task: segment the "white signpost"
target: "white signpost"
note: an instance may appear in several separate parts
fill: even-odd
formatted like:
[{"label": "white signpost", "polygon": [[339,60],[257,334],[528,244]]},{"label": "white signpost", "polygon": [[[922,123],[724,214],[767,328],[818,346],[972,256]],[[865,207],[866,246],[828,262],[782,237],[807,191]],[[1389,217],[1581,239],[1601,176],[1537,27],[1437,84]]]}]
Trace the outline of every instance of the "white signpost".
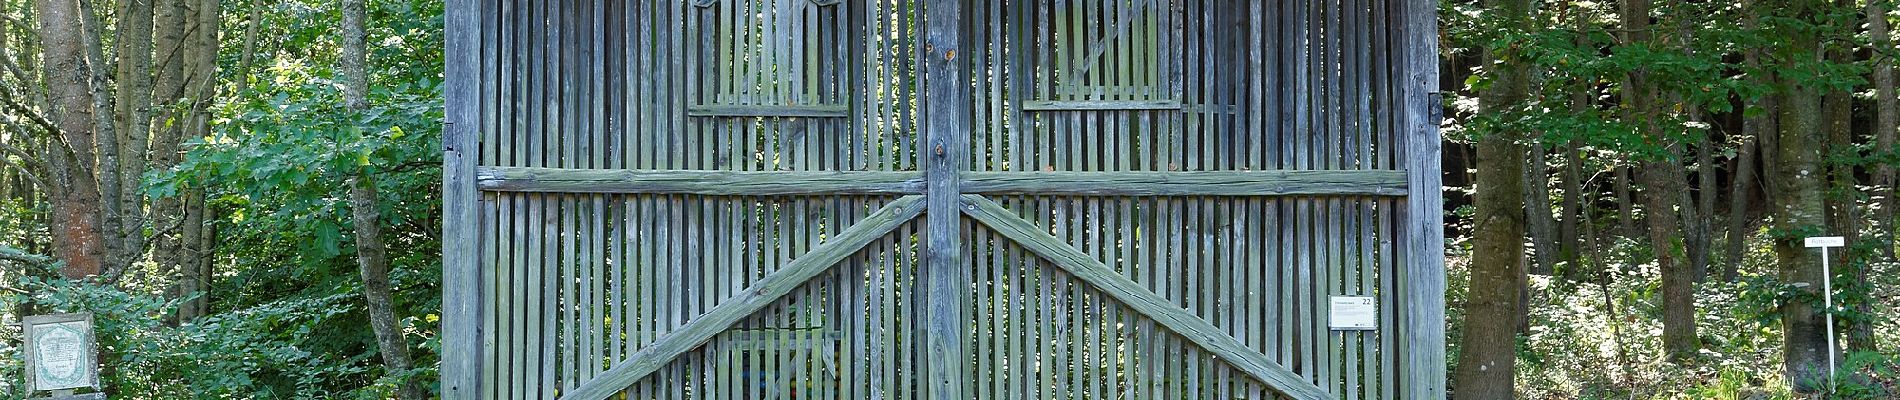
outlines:
[{"label": "white signpost", "polygon": [[55,391],[56,396],[63,395],[69,396],[73,388],[98,388],[97,365],[94,354],[95,346],[91,314],[55,314],[24,317],[21,323],[24,335],[27,386],[27,394],[39,391]]},{"label": "white signpost", "polygon": [[1833,388],[1836,365],[1836,339],[1834,328],[1833,308],[1831,298],[1832,294],[1831,285],[1831,272],[1828,248],[1835,247],[1843,247],[1845,243],[1844,237],[1834,236],[1827,237],[1811,237],[1805,239],[1805,247],[1812,248],[1821,248],[1822,253],[1824,304],[1826,312],[1825,317],[1827,337],[1828,358],[1829,386]]}]

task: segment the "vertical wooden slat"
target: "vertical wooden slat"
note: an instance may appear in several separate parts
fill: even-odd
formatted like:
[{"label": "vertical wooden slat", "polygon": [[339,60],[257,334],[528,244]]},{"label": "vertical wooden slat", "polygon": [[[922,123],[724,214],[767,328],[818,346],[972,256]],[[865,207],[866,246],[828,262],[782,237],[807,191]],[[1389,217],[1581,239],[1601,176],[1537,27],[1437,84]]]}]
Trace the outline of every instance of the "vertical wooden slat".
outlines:
[{"label": "vertical wooden slat", "polygon": [[1443,322],[1444,306],[1443,206],[1439,172],[1440,138],[1438,133],[1437,58],[1436,0],[1407,0],[1397,22],[1404,45],[1404,130],[1409,193],[1406,199],[1407,226],[1403,235],[1409,258],[1401,268],[1404,285],[1399,289],[1407,306],[1400,328],[1405,336],[1401,369],[1405,375],[1399,383],[1404,386],[1406,399],[1441,399],[1445,397],[1444,328]]},{"label": "vertical wooden slat", "polygon": [[446,76],[449,80],[444,94],[446,101],[443,146],[443,199],[445,207],[443,277],[444,288],[443,311],[443,372],[441,376],[442,396],[452,399],[483,398],[484,342],[491,340],[483,329],[483,249],[479,247],[486,236],[482,231],[484,216],[478,202],[481,196],[474,182],[474,168],[477,163],[479,130],[485,124],[481,112],[487,98],[483,96],[484,70],[483,56],[496,54],[490,40],[484,40],[483,34],[494,30],[484,28],[481,17],[491,4],[474,0],[454,0],[446,5],[445,25]]},{"label": "vertical wooden slat", "polygon": [[958,182],[960,172],[968,167],[969,89],[962,45],[963,3],[957,0],[926,0],[924,7],[924,72],[927,96],[924,100],[924,126],[929,145],[929,162],[926,169],[928,222],[926,249],[928,253],[924,273],[926,312],[924,346],[930,357],[926,367],[929,398],[936,400],[964,399],[967,373],[964,369],[967,314],[964,291],[970,279],[965,267],[959,236],[961,215]]}]

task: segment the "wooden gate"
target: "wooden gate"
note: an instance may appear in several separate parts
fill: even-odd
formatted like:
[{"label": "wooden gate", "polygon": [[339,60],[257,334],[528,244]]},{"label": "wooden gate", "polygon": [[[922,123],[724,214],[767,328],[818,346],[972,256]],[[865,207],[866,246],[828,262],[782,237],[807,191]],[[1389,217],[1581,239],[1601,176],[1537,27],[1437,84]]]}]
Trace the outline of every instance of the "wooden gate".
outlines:
[{"label": "wooden gate", "polygon": [[[1443,399],[1442,242],[1435,101],[1435,6],[1430,0],[1292,0],[1261,2],[1202,0],[701,0],[607,1],[449,0],[442,393],[448,398],[827,399],[1160,399],[1260,398]],[[1333,330],[1328,306],[1334,295],[1374,298],[1378,324],[1373,330]]]}]

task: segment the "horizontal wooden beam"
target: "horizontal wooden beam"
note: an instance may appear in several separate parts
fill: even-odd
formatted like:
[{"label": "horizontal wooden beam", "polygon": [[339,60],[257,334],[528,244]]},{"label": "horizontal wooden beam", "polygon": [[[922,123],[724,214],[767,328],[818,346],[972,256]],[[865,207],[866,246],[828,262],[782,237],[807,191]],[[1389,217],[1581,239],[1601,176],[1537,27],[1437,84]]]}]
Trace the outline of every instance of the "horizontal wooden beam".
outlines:
[{"label": "horizontal wooden beam", "polygon": [[1037,226],[981,195],[963,195],[963,213],[1017,243],[1092,286],[1149,318],[1226,361],[1230,366],[1289,396],[1306,400],[1333,398],[1322,389],[1273,361],[1203,318],[1196,315],[1115,271],[1110,265],[1101,262],[1049,234],[1049,229]]},{"label": "horizontal wooden beam", "polygon": [[899,226],[921,214],[925,207],[922,196],[906,196],[889,203],[872,214],[743,290],[724,300],[704,314],[694,318],[674,331],[665,334],[598,376],[563,394],[562,399],[598,400],[607,398],[619,392],[672,361],[680,355],[702,345],[716,335],[731,328],[734,324],[782,297]]},{"label": "horizontal wooden beam", "polygon": [[1216,326],[1124,276],[1114,269],[1055,237],[1046,230],[1024,219],[995,202],[979,196],[965,194],[963,212],[1099,290],[1215,355],[1235,368],[1292,398],[1313,400],[1331,398],[1327,392],[1235,338]]},{"label": "horizontal wooden beam", "polygon": [[[1104,172],[963,172],[960,185],[962,193],[1091,196],[1405,196],[1408,188],[1405,170],[1267,170],[1263,171],[1203,171],[1169,172],[1120,171]],[[922,173],[905,171],[742,171],[579,169],[486,166],[476,168],[477,183],[482,190],[508,192],[591,193],[632,193],[777,196],[796,195],[902,195],[923,193],[925,189]]]},{"label": "horizontal wooden beam", "polygon": [[761,196],[919,194],[924,192],[922,173],[897,171],[722,171],[674,170],[572,169],[523,167],[478,167],[476,172],[478,184],[482,190],[509,192],[697,194],[706,195],[757,195]]},{"label": "horizontal wooden beam", "polygon": [[849,117],[849,109],[848,105],[698,105],[688,106],[687,115],[701,117]]},{"label": "horizontal wooden beam", "polygon": [[1022,109],[1026,111],[1084,111],[1107,110],[1178,110],[1182,108],[1181,102],[1171,100],[1145,100],[1123,101],[1060,101],[1041,100],[1023,102]]},{"label": "horizontal wooden beam", "polygon": [[1273,196],[1296,195],[1381,196],[1402,196],[1407,194],[1407,177],[1405,171],[1391,170],[1265,170],[1261,171],[1118,172],[967,172],[963,174],[962,193],[986,194],[1069,195],[1098,196]]}]

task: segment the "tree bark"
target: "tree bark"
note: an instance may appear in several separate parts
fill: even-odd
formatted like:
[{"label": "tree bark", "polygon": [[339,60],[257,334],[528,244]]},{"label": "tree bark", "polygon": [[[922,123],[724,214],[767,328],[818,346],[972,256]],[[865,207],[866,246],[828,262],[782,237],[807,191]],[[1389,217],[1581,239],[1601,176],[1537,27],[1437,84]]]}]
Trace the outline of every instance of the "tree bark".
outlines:
[{"label": "tree bark", "polygon": [[[118,89],[115,116],[120,137],[118,150],[121,162],[117,177],[124,188],[138,188],[148,165],[152,92],[153,88],[152,66],[154,31],[154,9],[152,0],[120,0],[120,9],[124,14],[118,18],[117,46],[118,68],[116,75]],[[141,210],[143,195],[131,195],[120,198],[120,208],[124,210]],[[137,230],[121,233],[129,237],[143,237],[143,226],[132,226]],[[142,239],[138,246],[143,247]]]},{"label": "tree bark", "polygon": [[1531,160],[1524,165],[1525,205],[1528,229],[1533,246],[1534,257],[1530,273],[1543,276],[1553,275],[1559,256],[1556,247],[1557,238],[1554,218],[1552,214],[1548,184],[1549,164],[1545,151],[1541,145],[1530,145],[1528,151]]},{"label": "tree bark", "polygon": [[[1687,253],[1693,266],[1693,282],[1700,283],[1706,281],[1712,261],[1713,249],[1713,217],[1716,213],[1715,198],[1719,190],[1715,174],[1716,168],[1713,154],[1719,150],[1709,136],[1712,132],[1703,132],[1697,136],[1695,145],[1696,159],[1696,203],[1693,212],[1685,211],[1685,217],[1693,222],[1690,231],[1692,239]],[[1692,113],[1697,115],[1694,120],[1701,121],[1701,113],[1698,109]]]},{"label": "tree bark", "polygon": [[[188,108],[181,106],[190,101],[188,87],[192,79],[188,66],[193,60],[194,41],[187,33],[196,30],[195,0],[156,0],[155,13],[156,58],[154,62],[156,71],[154,104],[158,111],[152,119],[151,168],[163,170],[172,168],[180,162],[186,121],[190,118]],[[160,271],[174,278],[168,294],[173,299],[186,297],[182,289],[183,281],[187,279],[185,268],[188,248],[183,233],[187,215],[182,194],[152,199],[153,259]],[[175,314],[167,318],[169,323],[181,323],[181,315]]]},{"label": "tree bark", "polygon": [[104,260],[106,233],[102,231],[101,196],[96,173],[94,109],[91,82],[91,66],[86,57],[82,29],[84,22],[77,0],[37,0],[42,61],[51,115],[59,131],[59,140],[47,150],[48,168],[53,181],[49,191],[52,215],[55,255],[65,263],[61,268],[62,275],[71,280],[100,274]]},{"label": "tree bark", "polygon": [[91,99],[93,103],[94,151],[98,163],[94,170],[101,194],[100,231],[104,236],[104,261],[100,274],[110,279],[117,276],[136,260],[142,249],[138,240],[142,235],[138,218],[129,218],[128,214],[138,211],[138,207],[124,207],[128,189],[120,178],[120,148],[112,110],[116,109],[111,88],[110,73],[106,67],[111,64],[104,56],[102,40],[104,33],[92,0],[79,0],[82,29],[81,37],[88,62],[92,67],[87,69]]},{"label": "tree bark", "polygon": [[[1892,41],[1886,0],[1868,0],[1866,12],[1875,62],[1871,71],[1876,90],[1876,120],[1873,127],[1875,144],[1873,157],[1877,160],[1886,157],[1900,157],[1900,146],[1896,146],[1896,131],[1900,131],[1900,99],[1896,98],[1896,80],[1893,59],[1896,49]],[[1874,162],[1872,176],[1872,202],[1877,205],[1872,220],[1872,232],[1879,236],[1872,238],[1877,248],[1876,256],[1890,262],[1895,260],[1895,207],[1900,207],[1900,198],[1896,198],[1896,174],[1894,162]],[[1873,340],[1872,324],[1858,324],[1849,335],[1857,342],[1866,342],[1856,347],[1863,350],[1880,351]],[[1884,158],[1888,160],[1900,160],[1900,158]]]},{"label": "tree bark", "polygon": [[[197,0],[193,16],[196,26],[190,30],[187,63],[189,87],[187,97],[189,104],[183,141],[206,136],[210,133],[208,105],[215,96],[219,43],[218,37],[221,8],[216,0]],[[178,321],[188,321],[208,312],[208,300],[203,292],[210,278],[208,254],[203,238],[206,212],[202,187],[184,187],[178,197],[183,213],[175,256],[180,276],[176,286],[178,297],[186,299],[178,311]]]},{"label": "tree bark", "polygon": [[[370,321],[388,374],[409,374],[413,368],[406,341],[398,325],[393,306],[386,248],[380,229],[380,218],[376,182],[366,158],[351,181],[349,194],[360,272],[364,282],[364,295],[369,307]],[[368,72],[367,67],[366,27],[367,19],[366,0],[342,0],[343,24],[341,31],[342,54],[339,67],[346,107],[351,113],[359,115],[367,111]],[[426,395],[418,381],[410,377],[399,384],[397,395],[404,399],[424,399]],[[360,126],[355,131],[361,133]]]},{"label": "tree bark", "polygon": [[[1668,358],[1678,362],[1690,359],[1696,354],[1695,320],[1693,271],[1680,252],[1681,228],[1677,207],[1692,208],[1694,203],[1678,204],[1689,197],[1682,194],[1682,169],[1675,157],[1678,153],[1674,141],[1664,137],[1660,122],[1660,92],[1650,83],[1646,68],[1637,68],[1628,73],[1624,92],[1630,113],[1646,137],[1663,147],[1661,152],[1643,163],[1643,172],[1640,178],[1645,187],[1645,217],[1649,243],[1662,276],[1663,330],[1663,345]],[[1648,0],[1623,0],[1618,10],[1625,32],[1622,44],[1629,47],[1651,42],[1650,5]]]},{"label": "tree bark", "polygon": [[1726,245],[1726,255],[1720,276],[1723,281],[1734,281],[1739,278],[1739,266],[1743,262],[1744,246],[1750,235],[1747,212],[1753,191],[1756,153],[1757,144],[1755,139],[1760,131],[1758,121],[1745,121],[1743,131],[1744,140],[1737,154],[1730,191],[1731,195],[1729,212]]},{"label": "tree bark", "polygon": [[1631,168],[1617,165],[1614,169],[1613,193],[1616,198],[1619,210],[1618,220],[1619,228],[1618,236],[1629,238],[1641,237],[1641,233],[1636,227],[1638,220],[1634,205],[1631,172]]},{"label": "tree bark", "polygon": [[256,0],[252,0],[247,3],[250,8],[247,23],[243,35],[241,52],[239,56],[239,65],[236,74],[234,94],[243,95],[249,88],[249,77],[254,65],[258,40],[258,31],[262,16],[262,12],[266,6]]},{"label": "tree bark", "polygon": [[[1826,380],[1827,343],[1824,316],[1816,299],[1820,299],[1821,273],[1818,257],[1803,246],[1803,232],[1818,232],[1824,228],[1825,207],[1823,199],[1824,175],[1821,163],[1824,142],[1821,89],[1799,79],[1783,76],[1777,81],[1781,95],[1776,151],[1777,167],[1774,192],[1776,230],[1782,233],[1775,238],[1775,251],[1780,269],[1780,280],[1799,295],[1781,306],[1786,380],[1800,393],[1813,393],[1824,388]],[[1798,68],[1796,63],[1821,61],[1824,55],[1820,48],[1820,38],[1811,31],[1793,31],[1784,39],[1789,42],[1778,50],[1782,68]],[[1820,26],[1827,3],[1817,0],[1787,0],[1779,9],[1790,17]]]},{"label": "tree bark", "polygon": [[[1460,398],[1487,399],[1514,398],[1515,345],[1525,274],[1523,259],[1525,230],[1524,175],[1526,148],[1521,142],[1525,133],[1502,130],[1486,133],[1477,142],[1476,190],[1472,264],[1459,362],[1455,369],[1453,387]],[[1487,65],[1498,65],[1491,86],[1481,94],[1480,105],[1489,113],[1520,105],[1529,93],[1529,70],[1503,49],[1493,48],[1486,51]],[[1487,7],[1509,27],[1528,29],[1532,7],[1529,0],[1486,0]]]},{"label": "tree bark", "polygon": [[[1755,107],[1744,107],[1742,128],[1743,144],[1736,157],[1736,166],[1732,174],[1731,201],[1728,215],[1727,250],[1722,276],[1725,281],[1733,281],[1739,278],[1739,266],[1743,263],[1745,243],[1753,236],[1748,212],[1752,195],[1760,184],[1756,176],[1756,161],[1761,158],[1763,168],[1773,164],[1765,160],[1772,157],[1771,147],[1764,147],[1764,142],[1771,142],[1776,131],[1774,118],[1776,111],[1775,96],[1765,95],[1755,101]],[[1763,54],[1760,48],[1751,48],[1744,51],[1744,65],[1749,82],[1766,87],[1775,81],[1761,62]],[[1759,6],[1755,0],[1745,0],[1742,4],[1744,13],[1743,26],[1744,31],[1753,31],[1758,28]],[[1773,169],[1764,169],[1764,176],[1774,175]]]},{"label": "tree bark", "polygon": [[[1561,207],[1561,222],[1558,235],[1560,260],[1566,263],[1564,276],[1571,280],[1583,280],[1580,250],[1582,241],[1579,230],[1581,221],[1584,217],[1583,202],[1584,197],[1583,166],[1583,140],[1579,137],[1574,137],[1566,143],[1563,152],[1564,171],[1561,177],[1563,192]],[[1578,79],[1569,99],[1570,111],[1575,115],[1582,115],[1592,107],[1591,96],[1594,86],[1586,79]],[[1581,47],[1588,43],[1589,21],[1582,6],[1573,0],[1570,6],[1570,18],[1576,32],[1574,43]],[[1593,229],[1586,224],[1581,229]]]}]

